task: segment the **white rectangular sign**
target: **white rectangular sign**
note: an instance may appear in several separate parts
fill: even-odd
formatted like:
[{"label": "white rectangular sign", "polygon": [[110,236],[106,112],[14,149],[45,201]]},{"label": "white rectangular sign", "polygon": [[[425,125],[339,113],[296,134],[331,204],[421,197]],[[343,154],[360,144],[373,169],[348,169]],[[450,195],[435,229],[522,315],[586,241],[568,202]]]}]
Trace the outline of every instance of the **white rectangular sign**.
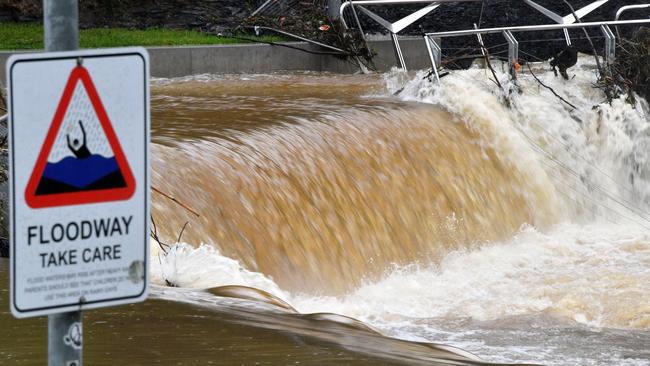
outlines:
[{"label": "white rectangular sign", "polygon": [[148,53],[143,48],[127,48],[50,53],[13,55],[7,63],[9,119],[11,310],[15,317],[27,317],[143,301],[148,291],[149,182],[149,152],[150,126]]}]

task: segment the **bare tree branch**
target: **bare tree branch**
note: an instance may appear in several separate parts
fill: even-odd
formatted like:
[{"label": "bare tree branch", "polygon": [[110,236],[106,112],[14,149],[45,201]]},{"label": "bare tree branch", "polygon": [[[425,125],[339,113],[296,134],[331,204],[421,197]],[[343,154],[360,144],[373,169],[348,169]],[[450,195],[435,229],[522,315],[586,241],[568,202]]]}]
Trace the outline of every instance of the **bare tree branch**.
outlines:
[{"label": "bare tree branch", "polygon": [[180,243],[182,236],[186,228],[189,223],[190,222],[185,222],[185,223],[182,228],[179,234],[177,241],[177,243]]},{"label": "bare tree branch", "polygon": [[151,186],[152,190],[157,193],[165,197],[179,205],[194,215],[195,215],[197,218],[201,216],[194,210],[170,195],[165,193],[161,191],[155,187]]},{"label": "bare tree branch", "polygon": [[481,44],[481,48],[483,49],[484,53],[484,59],[486,63],[486,64],[491,72],[493,77],[493,81],[501,90],[504,96],[506,105],[510,107],[510,100],[507,98],[505,89],[498,79],[496,72],[493,67],[490,61],[490,55],[488,49],[483,45],[485,44]]},{"label": "bare tree branch", "polygon": [[529,70],[531,74],[540,85],[544,87],[550,91],[558,98],[563,102],[565,103],[574,109],[578,108],[569,102],[564,98],[557,93],[556,93],[554,89],[544,84],[535,74],[532,70],[529,64],[527,64],[528,70]]}]

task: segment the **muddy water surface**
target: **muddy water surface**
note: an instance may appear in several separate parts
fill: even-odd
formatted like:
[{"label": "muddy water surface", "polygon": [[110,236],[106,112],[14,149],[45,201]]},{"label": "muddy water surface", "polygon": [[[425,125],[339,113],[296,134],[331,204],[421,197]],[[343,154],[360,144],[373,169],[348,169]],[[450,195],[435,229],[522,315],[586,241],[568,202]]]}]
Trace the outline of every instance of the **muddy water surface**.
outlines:
[{"label": "muddy water surface", "polygon": [[[422,75],[348,76],[305,74],[254,76],[207,76],[155,81],[152,90],[153,144],[153,217],[162,245],[152,242],[152,296],[146,303],[87,312],[85,319],[87,364],[168,365],[247,364],[477,364],[475,355],[492,362],[564,365],[650,365],[650,236],[647,145],[650,128],[647,109],[617,102],[593,108],[602,99],[592,87],[592,66],[580,64],[571,86],[539,69],[543,82],[570,97],[580,107],[571,111],[541,90],[529,75],[520,75],[520,89],[510,109],[505,108],[480,70],[460,71],[444,78],[444,89],[423,82]],[[0,364],[44,364],[46,319],[13,320],[7,312],[7,289],[1,289],[0,308],[0,350]],[[7,260],[0,261],[0,281],[7,283]],[[402,89],[397,97],[388,92]]]}]

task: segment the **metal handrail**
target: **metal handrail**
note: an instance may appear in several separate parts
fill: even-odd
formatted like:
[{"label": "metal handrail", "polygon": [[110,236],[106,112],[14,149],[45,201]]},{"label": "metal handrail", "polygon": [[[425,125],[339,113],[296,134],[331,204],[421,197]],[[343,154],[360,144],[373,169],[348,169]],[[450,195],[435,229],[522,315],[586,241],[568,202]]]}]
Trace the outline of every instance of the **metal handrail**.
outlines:
[{"label": "metal handrail", "polygon": [[[346,29],[348,28],[345,18],[345,10],[349,7],[352,9],[358,29],[363,33],[362,28],[355,9],[355,4],[364,13],[387,30],[390,34],[396,57],[400,68],[406,70],[406,66],[397,34],[406,28],[434,10],[444,3],[461,2],[475,2],[483,0],[348,0],[342,4],[339,11],[342,26]],[[396,5],[398,4],[427,4],[426,6],[395,22],[391,23],[362,5]]]},{"label": "metal handrail", "polygon": [[615,17],[615,21],[618,21],[621,15],[625,12],[634,9],[650,8],[650,4],[638,4],[636,5],[630,5],[624,6],[618,9],[618,10]]},{"label": "metal handrail", "polygon": [[512,32],[523,32],[541,30],[541,31],[550,30],[555,30],[567,28],[569,29],[580,28],[597,27],[603,25],[611,26],[624,25],[646,24],[650,23],[650,19],[636,19],[634,20],[592,22],[568,24],[554,24],[540,25],[522,26],[475,29],[426,33],[426,36],[435,37],[454,37],[481,34],[488,34],[501,33],[508,30]]},{"label": "metal handrail", "polygon": [[577,20],[573,13],[567,15],[563,17],[538,4],[531,0],[524,0],[526,3],[548,17],[553,20],[560,24],[572,24],[605,4],[611,0],[601,0],[595,1],[587,5],[582,8],[575,11],[575,15],[576,14],[578,18]]},{"label": "metal handrail", "polygon": [[254,30],[256,34],[261,30],[265,30],[280,34],[288,37],[296,39],[300,41],[308,43],[328,49],[339,53],[342,55],[349,55],[349,52],[337,47],[326,44],[290,33],[282,30],[264,26],[246,26],[243,28],[252,29]]},{"label": "metal handrail", "polygon": [[[390,32],[391,37],[397,60],[399,65],[402,69],[406,69],[406,66],[397,35],[401,31],[437,8],[443,3],[460,2],[481,1],[483,0],[348,0],[340,5],[340,18],[344,28],[348,28],[344,15],[345,11],[349,6],[352,10],[359,30],[362,31],[361,25],[355,10],[355,4],[364,13],[384,28]],[[532,0],[524,0],[525,3],[545,15],[559,24],[571,24],[575,23],[585,16],[609,2],[611,0],[596,0],[585,6],[566,16],[561,16],[540,5]],[[396,5],[398,4],[428,4],[427,6],[393,23],[390,22],[364,7],[364,5]],[[563,28],[565,38],[567,45],[571,46],[571,40],[569,32],[567,28]]]},{"label": "metal handrail", "polygon": [[344,17],[345,10],[349,7],[354,7],[354,5],[387,5],[410,4],[436,4],[440,5],[444,3],[461,2],[477,2],[483,0],[347,0],[341,4],[340,10],[339,12],[342,23],[345,28],[349,28],[347,24]]},{"label": "metal handrail", "polygon": [[[618,9],[618,10],[615,17],[615,21],[618,21],[620,17],[623,13],[628,11],[630,10],[637,9],[650,8],[650,4],[638,4],[636,5],[630,5],[624,6]],[[618,27],[616,27],[617,34],[620,40],[621,37],[620,34]]]},{"label": "metal handrail", "polygon": [[[343,2],[340,8],[340,14],[342,18],[345,9],[351,5],[388,5],[407,4],[442,3],[451,2],[455,2],[455,0],[355,0],[349,1],[350,0]],[[483,1],[481,0],[470,0],[473,1]]]},{"label": "metal handrail", "polygon": [[263,11],[266,7],[270,5],[273,0],[268,0],[266,1],[254,11],[252,12],[251,16],[256,16],[259,12]]},{"label": "metal handrail", "polygon": [[[601,0],[595,1],[575,11],[575,17],[573,12],[568,15],[563,17],[540,5],[532,0],[524,0],[525,3],[559,24],[572,24],[578,22],[583,17],[594,11],[609,1],[610,0]],[[565,39],[568,46],[571,46],[571,39],[568,31],[565,27],[564,31]]]},{"label": "metal handrail", "polygon": [[[609,26],[636,24],[644,24],[649,22],[644,20],[627,21],[621,24],[618,20],[621,14],[627,10],[650,7],[650,4],[624,6],[618,10],[615,22],[601,22],[579,23],[579,20],[609,2],[611,0],[596,0],[566,16],[561,16],[540,5],[532,0],[524,0],[525,3],[553,20],[559,24],[479,29],[429,33],[425,34],[425,42],[434,66],[440,63],[440,48],[431,37],[452,37],[466,35],[478,35],[493,33],[503,33],[509,45],[510,53],[517,57],[509,59],[512,67],[514,59],[518,58],[518,44],[511,32],[539,31],[559,29],[563,30],[567,45],[571,46],[571,40],[568,29],[594,27],[599,26],[607,40],[606,49],[606,58],[614,59],[616,40]],[[348,29],[344,14],[347,8],[351,8],[359,30],[363,32],[355,8],[355,4],[364,13],[384,28],[390,33],[398,63],[402,69],[407,69],[397,35],[401,31],[437,8],[444,3],[481,1],[483,0],[347,0],[340,6],[340,17],[343,28]],[[398,4],[427,4],[425,7],[393,23],[388,21],[363,6],[366,5],[396,5]]]},{"label": "metal handrail", "polygon": [[[264,12],[268,12],[269,9],[273,9],[274,5],[276,8],[276,15],[280,15],[277,12],[277,7],[281,6],[292,7],[298,4],[298,0],[286,0],[286,4],[282,4],[277,0],[268,0],[264,2],[264,3],[251,13],[251,17],[256,16]],[[319,1],[313,1],[313,5],[318,6],[325,6],[325,2],[322,0]]]},{"label": "metal handrail", "polygon": [[508,59],[512,76],[515,77],[514,69],[518,61],[518,44],[516,39],[512,33],[523,32],[581,28],[599,27],[606,39],[605,59],[609,63],[614,62],[616,43],[616,39],[611,30],[610,26],[643,24],[650,24],[650,19],[636,19],[634,20],[594,22],[567,24],[553,24],[524,26],[504,27],[438,32],[427,33],[423,36],[430,56],[432,66],[436,71],[441,62],[441,47],[435,39],[440,39],[448,37],[455,37],[498,33],[503,34],[507,41],[509,46],[509,55]]}]

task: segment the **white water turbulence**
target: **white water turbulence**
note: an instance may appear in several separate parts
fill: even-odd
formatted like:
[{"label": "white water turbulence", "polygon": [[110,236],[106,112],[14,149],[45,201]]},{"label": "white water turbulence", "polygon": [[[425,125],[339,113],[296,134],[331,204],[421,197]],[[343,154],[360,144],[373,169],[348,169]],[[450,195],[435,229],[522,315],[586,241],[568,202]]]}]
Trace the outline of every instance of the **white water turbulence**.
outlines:
[{"label": "white water turbulence", "polygon": [[592,86],[597,81],[592,58],[584,56],[570,72],[571,81],[554,76],[547,63],[531,67],[540,80],[577,108],[568,105],[538,83],[525,66],[515,85],[509,81],[504,68],[497,68],[500,81],[508,90],[509,108],[503,104],[504,95],[492,81],[490,72],[478,67],[449,73],[439,84],[425,79],[425,73],[407,74],[396,70],[386,75],[387,94],[367,98],[384,98],[436,105],[454,114],[459,122],[482,137],[481,141],[504,161],[510,161],[535,187],[544,186],[553,223],[546,227],[524,226],[510,239],[450,251],[440,262],[396,266],[379,280],[366,283],[342,296],[319,296],[286,292],[264,274],[250,271],[210,246],[176,245],[167,257],[154,253],[152,273],[155,284],[164,285],[166,279],[180,286],[200,289],[226,285],[243,285],[267,291],[290,304],[301,313],[330,312],[357,318],[391,336],[416,341],[443,343],[459,347],[492,362],[527,362],[554,365],[650,365],[650,208],[650,110],[645,100],[632,107],[623,97],[608,104],[603,93]]},{"label": "white water turbulence", "polygon": [[[547,64],[532,68],[537,77],[577,108],[572,108],[539,84],[529,72],[519,75],[516,86],[509,82],[507,73],[498,73],[501,83],[510,90],[511,108],[504,106],[502,95],[484,68],[453,72],[438,83],[425,80],[423,72],[411,78],[398,71],[386,76],[388,89],[404,100],[435,104],[459,116],[459,122],[480,133],[504,159],[512,159],[529,172],[529,179],[549,179],[553,184],[548,187],[560,201],[557,224],[544,230],[524,226],[514,238],[473,251],[452,252],[438,265],[397,269],[380,282],[366,285],[344,298],[301,298],[295,306],[302,311],[329,310],[360,317],[397,336],[438,342],[456,339],[455,345],[484,356],[487,348],[492,361],[527,361],[561,365],[572,364],[615,364],[650,365],[650,351],[639,357],[628,357],[625,347],[650,343],[650,222],[647,215],[650,184],[650,126],[648,105],[644,100],[632,107],[622,97],[607,105],[603,92],[593,87],[596,77],[592,59],[582,56],[569,82],[554,76]],[[613,328],[638,337],[619,348],[612,346],[618,334]],[[545,345],[522,344],[521,348],[507,346],[536,339]],[[512,323],[513,329],[497,331],[503,323]],[[596,332],[597,338],[579,336],[583,332]]]},{"label": "white water turbulence", "polygon": [[186,243],[180,243],[173,246],[168,255],[163,255],[160,251],[158,244],[152,241],[151,245],[152,251],[152,265],[151,274],[153,283],[166,286],[166,281],[182,288],[197,289],[205,289],[223,286],[246,286],[262,290],[284,299],[289,298],[287,294],[268,277],[260,273],[247,270],[237,261],[222,255],[213,246],[201,245],[196,248]]},{"label": "white water turbulence", "polygon": [[[404,83],[404,76],[395,70],[385,77],[389,90],[395,92],[404,88],[398,95],[404,100],[423,102],[443,107],[457,116],[471,129],[486,137],[482,140],[503,154],[500,158],[513,160],[533,177],[538,176],[540,169],[555,182],[552,188],[563,200],[564,220],[589,222],[597,218],[615,222],[635,222],[650,228],[648,211],[650,195],[650,109],[647,102],[640,98],[636,106],[625,103],[625,95],[608,104],[604,93],[595,87],[597,75],[593,58],[581,55],[569,81],[553,75],[547,63],[532,66],[532,71],[539,79],[576,108],[569,106],[535,80],[526,67],[514,85],[506,72],[497,72],[500,82],[507,90],[501,92],[491,80],[492,76],[488,70],[476,67],[442,77],[440,86],[424,78],[422,73]],[[503,102],[504,94],[508,94],[511,107],[506,107]]]}]

